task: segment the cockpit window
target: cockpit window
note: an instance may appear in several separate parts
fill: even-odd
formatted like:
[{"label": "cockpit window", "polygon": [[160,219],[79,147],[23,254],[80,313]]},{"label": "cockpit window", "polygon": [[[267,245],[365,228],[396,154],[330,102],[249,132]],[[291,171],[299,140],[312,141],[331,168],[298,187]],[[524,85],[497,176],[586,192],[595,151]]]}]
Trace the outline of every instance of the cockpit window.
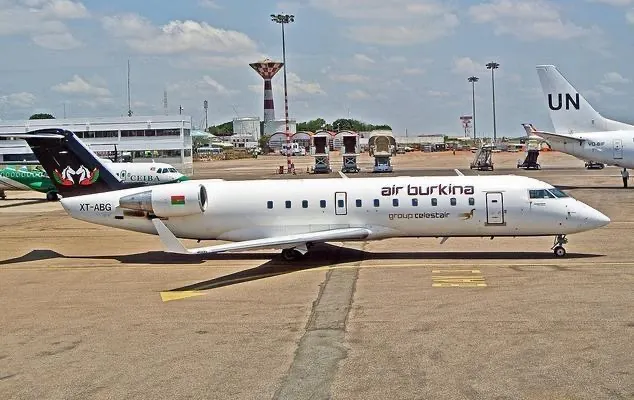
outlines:
[{"label": "cockpit window", "polygon": [[529,190],[529,198],[534,199],[555,198],[555,195],[551,194],[548,190],[542,189],[539,190]]},{"label": "cockpit window", "polygon": [[174,168],[169,168],[169,172],[170,172],[174,173],[178,171]]},{"label": "cockpit window", "polygon": [[547,190],[558,198],[564,198],[569,197],[567,194],[560,190],[555,188],[554,188]]}]

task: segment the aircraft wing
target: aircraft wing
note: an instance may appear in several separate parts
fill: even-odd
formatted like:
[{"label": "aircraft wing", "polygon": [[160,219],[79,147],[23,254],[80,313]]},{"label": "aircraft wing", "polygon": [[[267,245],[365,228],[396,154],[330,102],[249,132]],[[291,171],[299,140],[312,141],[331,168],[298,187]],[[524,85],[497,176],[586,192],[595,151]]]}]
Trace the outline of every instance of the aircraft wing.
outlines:
[{"label": "aircraft wing", "polygon": [[152,221],[167,252],[183,254],[200,254],[217,253],[229,251],[249,250],[279,248],[290,248],[312,242],[320,242],[359,239],[363,239],[370,235],[371,231],[365,228],[344,228],[298,234],[288,235],[236,242],[213,246],[190,249],[186,248],[165,225],[160,219],[154,218]]},{"label": "aircraft wing", "polygon": [[557,142],[570,141],[576,142],[580,144],[586,141],[586,139],[574,137],[569,135],[559,134],[550,132],[540,131],[536,130],[532,124],[522,124],[529,138],[535,138],[535,137],[543,139],[547,141],[553,141]]}]

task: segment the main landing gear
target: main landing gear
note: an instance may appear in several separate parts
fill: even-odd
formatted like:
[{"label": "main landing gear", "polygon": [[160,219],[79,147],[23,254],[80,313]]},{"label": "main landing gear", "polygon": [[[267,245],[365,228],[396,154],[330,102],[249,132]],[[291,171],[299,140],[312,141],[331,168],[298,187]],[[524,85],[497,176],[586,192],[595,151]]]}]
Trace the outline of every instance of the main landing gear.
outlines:
[{"label": "main landing gear", "polygon": [[47,201],[55,201],[59,200],[59,197],[57,192],[48,192],[47,191],[46,196]]},{"label": "main landing gear", "polygon": [[301,246],[299,246],[292,248],[283,249],[281,254],[283,259],[286,261],[294,261],[299,259],[303,257],[307,253],[309,248],[313,246],[312,242]]},{"label": "main landing gear", "polygon": [[563,257],[566,255],[566,251],[563,245],[568,243],[568,240],[565,235],[557,235],[554,241],[554,243],[551,249],[553,250],[555,256],[558,257]]}]

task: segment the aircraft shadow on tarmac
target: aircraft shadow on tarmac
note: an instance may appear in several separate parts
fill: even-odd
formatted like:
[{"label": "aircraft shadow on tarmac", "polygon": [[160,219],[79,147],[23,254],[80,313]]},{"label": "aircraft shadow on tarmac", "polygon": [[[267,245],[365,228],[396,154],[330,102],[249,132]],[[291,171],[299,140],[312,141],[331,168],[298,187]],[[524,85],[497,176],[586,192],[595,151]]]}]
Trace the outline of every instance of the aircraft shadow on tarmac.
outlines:
[{"label": "aircraft shadow on tarmac", "polygon": [[[34,250],[22,256],[0,261],[0,266],[26,262],[53,259],[90,259],[115,260],[127,264],[201,264],[207,261],[240,260],[268,260],[259,266],[177,288],[168,290],[174,292],[183,291],[206,290],[257,280],[290,273],[332,266],[336,264],[359,262],[366,260],[412,260],[421,262],[421,267],[425,267],[425,260],[512,260],[529,259],[536,260],[555,259],[549,251],[539,252],[394,252],[371,252],[326,244],[316,244],[307,257],[295,262],[282,261],[278,252],[270,253],[234,253],[195,255],[182,255],[157,251],[124,255],[99,256],[67,256],[51,250]],[[601,254],[568,253],[566,258],[579,259],[601,257]]]},{"label": "aircraft shadow on tarmac", "polygon": [[50,202],[48,200],[44,199],[20,199],[24,201],[21,201],[9,204],[6,204],[0,205],[0,209],[7,208],[22,206],[44,203]]}]

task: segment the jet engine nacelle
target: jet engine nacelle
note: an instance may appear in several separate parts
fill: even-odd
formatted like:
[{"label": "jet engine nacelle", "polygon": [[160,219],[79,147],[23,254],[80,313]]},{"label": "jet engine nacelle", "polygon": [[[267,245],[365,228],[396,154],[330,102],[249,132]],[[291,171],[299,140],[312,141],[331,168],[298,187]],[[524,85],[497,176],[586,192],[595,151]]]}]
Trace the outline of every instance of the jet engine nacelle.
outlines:
[{"label": "jet engine nacelle", "polygon": [[200,214],[206,210],[208,201],[206,188],[202,185],[190,185],[184,183],[180,183],[154,186],[149,190],[121,197],[118,204],[121,208],[152,213],[158,217],[176,217]]}]

